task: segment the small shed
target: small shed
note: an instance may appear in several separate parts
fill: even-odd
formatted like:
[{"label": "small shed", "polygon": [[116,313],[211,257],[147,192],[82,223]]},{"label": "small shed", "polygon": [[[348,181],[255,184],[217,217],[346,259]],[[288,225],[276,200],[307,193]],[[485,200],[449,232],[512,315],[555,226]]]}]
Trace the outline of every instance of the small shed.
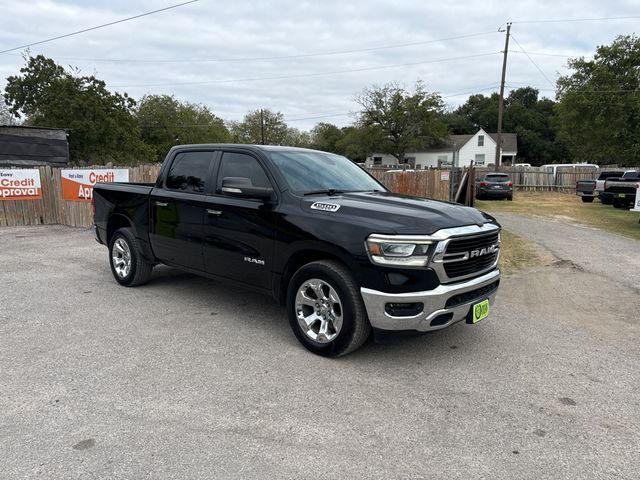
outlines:
[{"label": "small shed", "polygon": [[26,167],[45,166],[62,167],[67,166],[69,159],[69,149],[67,137],[67,133],[64,129],[21,126],[0,126],[0,167]]}]

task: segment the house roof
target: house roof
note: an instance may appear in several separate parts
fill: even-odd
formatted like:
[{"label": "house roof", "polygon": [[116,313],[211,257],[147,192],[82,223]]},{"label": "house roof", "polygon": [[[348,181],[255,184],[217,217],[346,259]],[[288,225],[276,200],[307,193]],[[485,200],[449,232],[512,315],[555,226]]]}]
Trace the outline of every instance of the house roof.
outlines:
[{"label": "house roof", "polygon": [[[503,152],[517,152],[517,135],[513,133],[502,133],[502,148]],[[455,144],[458,149],[465,145],[468,141],[477,134],[468,134],[466,135],[451,135],[450,138],[451,145]],[[497,142],[497,133],[487,133],[492,138],[494,142]]]}]

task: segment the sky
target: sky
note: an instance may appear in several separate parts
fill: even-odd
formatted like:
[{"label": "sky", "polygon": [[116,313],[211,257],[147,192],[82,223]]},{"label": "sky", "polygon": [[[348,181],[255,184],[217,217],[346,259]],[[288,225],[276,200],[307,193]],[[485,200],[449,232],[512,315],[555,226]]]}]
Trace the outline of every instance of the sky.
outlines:
[{"label": "sky", "polygon": [[[412,0],[234,1],[201,0],[184,6],[93,31],[31,47],[31,55],[41,54],[104,80],[111,91],[126,92],[138,100],[146,94],[171,94],[180,100],[203,104],[224,120],[240,120],[247,111],[262,108],[282,112],[290,125],[306,131],[322,120],[341,126],[350,124],[359,108],[354,98],[366,87],[395,81],[410,87],[420,79],[427,90],[441,94],[448,108],[458,107],[473,93],[491,94],[499,89],[505,24],[513,21],[506,80],[506,91],[528,85],[539,88],[541,96],[554,98],[555,79],[568,73],[567,58],[591,57],[598,45],[611,43],[618,34],[633,34],[640,23],[640,18],[603,21],[567,21],[571,19],[640,16],[639,0],[590,0],[448,1]],[[131,1],[117,0],[0,0],[0,51],[180,3],[180,0]],[[17,74],[24,63],[21,49],[0,55],[0,89],[4,89],[7,76]]]}]

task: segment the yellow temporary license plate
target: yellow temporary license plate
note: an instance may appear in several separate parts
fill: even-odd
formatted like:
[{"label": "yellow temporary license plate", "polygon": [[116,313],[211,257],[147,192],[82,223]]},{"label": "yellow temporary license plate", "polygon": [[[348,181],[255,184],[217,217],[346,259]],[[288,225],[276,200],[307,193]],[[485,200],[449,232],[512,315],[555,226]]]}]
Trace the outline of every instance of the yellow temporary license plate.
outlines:
[{"label": "yellow temporary license plate", "polygon": [[470,319],[473,324],[477,323],[485,318],[489,315],[489,300],[487,299],[472,306],[471,311]]},{"label": "yellow temporary license plate", "polygon": [[626,196],[627,195],[623,193],[619,193],[618,196],[620,198],[625,198]]}]

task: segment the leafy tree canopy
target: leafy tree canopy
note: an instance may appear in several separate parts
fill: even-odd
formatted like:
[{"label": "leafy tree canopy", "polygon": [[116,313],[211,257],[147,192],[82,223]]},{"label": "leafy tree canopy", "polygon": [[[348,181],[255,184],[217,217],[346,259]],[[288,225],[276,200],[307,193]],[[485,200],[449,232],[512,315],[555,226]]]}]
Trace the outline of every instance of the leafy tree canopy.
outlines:
[{"label": "leafy tree canopy", "polygon": [[380,142],[381,150],[394,156],[402,163],[405,155],[408,151],[435,146],[442,143],[447,137],[447,127],[441,119],[444,106],[441,97],[437,94],[427,92],[421,82],[417,82],[413,91],[409,91],[398,84],[394,83],[364,89],[362,93],[356,97],[356,101],[362,108],[358,123],[363,127],[378,127],[374,130],[381,135]]},{"label": "leafy tree canopy", "polygon": [[97,164],[111,162],[119,164],[148,162],[153,158],[152,151],[142,140],[132,112],[136,102],[126,94],[112,93],[107,90],[105,83],[94,76],[81,76],[78,70],[67,71],[51,59],[40,55],[26,58],[26,64],[20,71],[20,75],[8,77],[4,97],[13,115],[26,117],[25,125],[68,129],[70,158],[75,164]]},{"label": "leafy tree canopy", "polygon": [[572,73],[559,79],[557,84],[559,136],[571,147],[576,160],[595,162],[603,164],[612,163],[623,165],[640,165],[640,38],[634,35],[617,37],[611,45],[599,46],[592,60],[588,60],[582,57],[570,60],[568,65]]},{"label": "leafy tree canopy", "polygon": [[206,106],[178,101],[174,96],[166,95],[147,95],[140,100],[135,111],[135,116],[144,142],[153,148],[156,160],[161,161],[171,147],[177,144],[216,143],[223,143],[231,141],[231,136],[222,119],[218,118]]}]

